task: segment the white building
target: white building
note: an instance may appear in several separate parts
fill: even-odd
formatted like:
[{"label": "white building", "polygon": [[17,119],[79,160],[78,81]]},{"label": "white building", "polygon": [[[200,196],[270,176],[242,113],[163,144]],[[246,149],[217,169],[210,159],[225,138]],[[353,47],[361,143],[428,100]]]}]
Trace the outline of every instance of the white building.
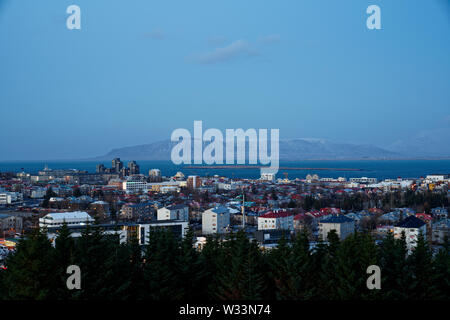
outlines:
[{"label": "white building", "polygon": [[37,189],[33,189],[30,196],[31,198],[36,199],[44,198],[44,197],[46,193],[46,189],[44,188],[35,188]]},{"label": "white building", "polygon": [[261,175],[260,180],[274,182],[276,178],[276,174],[275,173],[271,173],[263,172],[261,169]]},{"label": "white building", "polygon": [[357,178],[350,178],[350,182],[352,182],[364,184],[372,184],[377,183],[377,178],[361,177]]},{"label": "white building", "polygon": [[21,193],[15,192],[4,192],[0,193],[0,204],[6,205],[7,204],[11,204],[15,202],[21,201],[23,200],[23,196]]},{"label": "white building", "polygon": [[[188,222],[182,221],[154,221],[147,223],[112,224],[100,225],[93,225],[92,228],[100,227],[103,235],[116,236],[120,243],[125,243],[135,237],[140,245],[147,245],[151,236],[151,232],[160,229],[169,229],[175,237],[179,237],[184,238],[188,229]],[[69,225],[70,236],[74,238],[81,237],[87,225]],[[54,246],[55,244],[55,240],[58,236],[60,226],[52,226],[47,229],[47,236]]]},{"label": "white building", "polygon": [[136,193],[141,192],[145,193],[148,192],[148,186],[147,182],[143,181],[127,181],[123,182],[123,190],[127,192],[128,193]]},{"label": "white building", "polygon": [[428,181],[435,182],[444,181],[449,178],[449,175],[447,174],[431,174],[426,176],[426,180],[430,180]]},{"label": "white building", "polygon": [[294,230],[294,215],[288,212],[269,212],[265,214],[258,217],[258,230]]},{"label": "white building", "polygon": [[341,215],[337,216],[334,215],[326,217],[319,222],[319,235],[325,242],[328,238],[328,234],[331,230],[335,230],[337,235],[340,239],[344,239],[348,236],[354,233],[355,227],[354,220],[348,217]]},{"label": "white building", "polygon": [[170,206],[161,208],[157,210],[157,220],[174,220],[189,221],[189,208],[185,205],[172,205]]},{"label": "white building", "polygon": [[398,239],[402,237],[402,232],[404,232],[406,237],[406,243],[408,251],[410,254],[412,249],[416,247],[419,234],[420,232],[426,240],[426,223],[420,219],[412,215],[395,225],[394,230],[394,237]]},{"label": "white building", "polygon": [[202,213],[202,234],[211,234],[218,233],[220,234],[228,232],[228,228],[230,227],[230,213],[227,207],[220,206],[219,207],[215,207],[207,210]]},{"label": "white building", "polygon": [[77,211],[72,212],[68,212],[50,213],[43,217],[39,219],[39,225],[41,228],[48,227],[61,227],[65,222],[68,226],[75,225],[81,225],[90,224],[95,221],[87,212]]}]

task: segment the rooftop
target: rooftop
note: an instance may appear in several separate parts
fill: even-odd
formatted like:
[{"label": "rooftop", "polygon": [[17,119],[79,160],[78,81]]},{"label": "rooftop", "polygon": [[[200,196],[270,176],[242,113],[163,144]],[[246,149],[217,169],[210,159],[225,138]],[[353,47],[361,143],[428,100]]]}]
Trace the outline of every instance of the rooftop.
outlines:
[{"label": "rooftop", "polygon": [[405,219],[397,224],[396,227],[407,228],[419,228],[426,224],[425,223],[425,222],[418,218],[414,216],[410,216]]},{"label": "rooftop", "polygon": [[344,223],[351,222],[354,220],[350,218],[343,215],[339,215],[337,216],[330,216],[325,218],[320,222],[323,223]]}]

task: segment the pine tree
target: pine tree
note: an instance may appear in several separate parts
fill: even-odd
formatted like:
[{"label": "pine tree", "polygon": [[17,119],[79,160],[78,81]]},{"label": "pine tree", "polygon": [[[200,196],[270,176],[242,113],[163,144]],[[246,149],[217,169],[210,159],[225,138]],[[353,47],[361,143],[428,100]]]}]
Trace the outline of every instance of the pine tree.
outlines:
[{"label": "pine tree", "polygon": [[71,291],[67,289],[66,282],[68,276],[66,272],[68,266],[72,265],[74,261],[75,249],[75,244],[66,223],[64,223],[59,232],[59,234],[55,241],[55,251],[54,251],[56,267],[57,268],[55,271],[57,275],[58,279],[58,284],[57,295],[58,299],[69,299],[71,296]]},{"label": "pine tree", "polygon": [[381,298],[387,300],[402,300],[407,299],[408,294],[409,276],[409,272],[406,259],[407,255],[406,242],[405,234],[403,232],[401,239],[394,239],[393,233],[389,233],[383,240],[379,249],[379,264],[381,271],[381,281],[382,293]]},{"label": "pine tree", "polygon": [[220,267],[218,277],[218,286],[216,296],[222,300],[256,300],[263,299],[266,295],[266,284],[265,271],[266,267],[261,253],[258,246],[254,241],[250,242],[244,232],[240,231],[235,235],[230,236],[224,247],[227,261]]},{"label": "pine tree", "polygon": [[432,267],[432,252],[422,233],[419,233],[418,239],[415,247],[408,259],[408,264],[410,265],[411,275],[411,280],[409,288],[409,298],[411,299],[420,300],[431,299],[435,293],[434,283],[433,279],[434,275]]},{"label": "pine tree", "polygon": [[200,259],[200,254],[193,246],[193,240],[194,236],[193,232],[190,228],[186,233],[185,236],[181,242],[181,250],[180,254],[177,258],[177,270],[179,281],[180,281],[179,286],[182,289],[181,298],[195,300],[205,296],[202,291],[203,289],[201,286],[206,275],[205,267]]},{"label": "pine tree", "polygon": [[443,248],[440,249],[438,253],[437,253],[433,262],[433,271],[434,275],[433,280],[433,286],[435,289],[435,293],[433,296],[435,299],[444,300],[448,299],[448,295],[450,291],[450,243],[447,237],[444,240]]},{"label": "pine tree", "polygon": [[27,239],[21,239],[16,248],[16,252],[8,257],[6,261],[7,270],[4,273],[3,285],[7,292],[5,295],[7,299],[20,300],[36,300],[53,299],[57,298],[55,294],[58,286],[57,279],[55,271],[56,267],[54,256],[54,249],[44,232],[38,229]]},{"label": "pine tree", "polygon": [[77,240],[76,245],[74,264],[79,266],[81,271],[81,290],[78,290],[73,293],[73,297],[77,299],[89,300],[98,299],[105,299],[109,298],[110,291],[105,282],[105,278],[108,271],[106,267],[106,262],[111,253],[109,245],[110,244],[103,234],[102,230],[98,227],[92,227],[87,225],[80,238]]},{"label": "pine tree", "polygon": [[178,300],[182,295],[182,290],[179,286],[179,282],[176,268],[177,266],[176,261],[177,257],[180,253],[179,244],[175,239],[170,230],[152,230],[150,233],[149,244],[146,248],[144,275],[146,298],[154,300]]}]

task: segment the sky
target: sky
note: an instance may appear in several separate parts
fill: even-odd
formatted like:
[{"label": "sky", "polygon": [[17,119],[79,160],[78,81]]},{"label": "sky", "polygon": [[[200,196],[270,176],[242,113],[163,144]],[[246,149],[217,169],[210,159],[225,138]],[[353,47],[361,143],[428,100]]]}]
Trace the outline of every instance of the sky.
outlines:
[{"label": "sky", "polygon": [[[444,0],[269,0],[129,0],[0,0],[0,160],[74,159],[103,155],[113,148],[142,144],[169,139],[173,130],[183,127],[193,132],[193,120],[202,120],[204,129],[264,128],[280,130],[280,138],[322,138],[342,142],[371,144],[385,146],[399,139],[407,139],[421,130],[446,129],[450,127],[450,1]],[[74,4],[81,8],[81,30],[70,30],[66,28],[67,7]],[[374,4],[381,8],[381,30],[370,30],[366,27],[367,7]]]}]

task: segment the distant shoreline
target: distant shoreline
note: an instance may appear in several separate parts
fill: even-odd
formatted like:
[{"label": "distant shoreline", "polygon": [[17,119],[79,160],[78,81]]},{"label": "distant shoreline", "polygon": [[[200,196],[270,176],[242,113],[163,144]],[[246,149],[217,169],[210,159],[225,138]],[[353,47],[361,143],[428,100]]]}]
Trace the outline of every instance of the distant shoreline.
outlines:
[{"label": "distant shoreline", "polygon": [[[266,166],[262,166],[242,165],[222,165],[216,166],[214,165],[210,166],[206,165],[204,166],[198,165],[200,166],[185,166],[182,168],[193,169],[254,169],[269,168]],[[363,169],[355,168],[324,168],[302,167],[280,167],[277,169],[282,170],[294,170],[301,171],[305,170],[324,171],[364,171]]]}]

